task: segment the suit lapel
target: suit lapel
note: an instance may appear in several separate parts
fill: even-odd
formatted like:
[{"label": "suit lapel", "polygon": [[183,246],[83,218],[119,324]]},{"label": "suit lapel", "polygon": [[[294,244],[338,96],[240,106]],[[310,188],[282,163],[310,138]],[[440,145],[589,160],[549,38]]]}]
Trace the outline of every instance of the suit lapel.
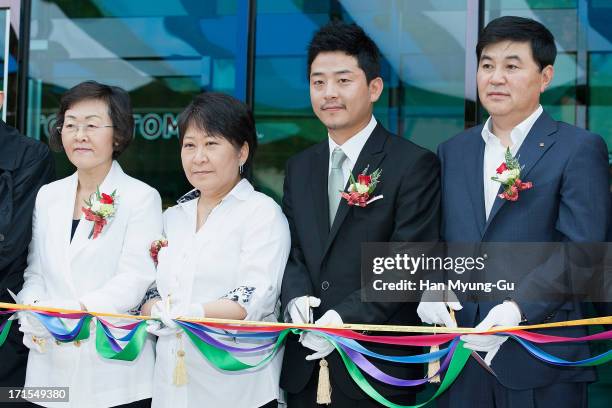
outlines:
[{"label": "suit lapel", "polygon": [[93,222],[89,221],[85,219],[82,213],[80,220],[74,235],[69,245],[69,257],[71,262],[75,257],[89,242],[89,235],[92,230],[93,226]]},{"label": "suit lapel", "polygon": [[59,195],[60,199],[48,209],[50,218],[48,236],[53,238],[49,243],[57,250],[57,261],[61,264],[59,269],[63,275],[64,280],[66,281],[69,288],[75,293],[70,274],[70,234],[73,216],[74,201],[78,182],[77,174],[75,173],[66,180],[66,184],[60,186],[61,192]]},{"label": "suit lapel", "polygon": [[[555,143],[556,139],[550,136],[557,132],[557,123],[545,112],[543,112],[534,124],[524,141],[516,155],[522,168],[521,177],[523,181],[529,181],[528,174],[546,151]],[[506,204],[507,200],[503,199],[497,196],[486,224],[484,232],[485,233],[500,209]],[[499,193],[503,192],[502,186],[500,186]],[[521,201],[520,200],[512,204],[517,204]],[[533,188],[537,188],[536,184]]]},{"label": "suit lapel", "polygon": [[485,145],[480,133],[482,126],[479,126],[470,139],[470,142],[464,145],[464,151],[463,153],[466,164],[463,168],[465,173],[466,186],[469,194],[475,219],[481,236],[483,235],[485,226],[484,182],[483,179],[483,171],[484,149]]},{"label": "suit lapel", "polygon": [[320,241],[321,250],[323,251],[325,243],[329,234],[329,205],[327,189],[328,185],[329,157],[329,145],[327,139],[317,148],[311,164],[311,187],[313,203],[313,207],[315,211],[316,225]]},{"label": "suit lapel", "polygon": [[[361,173],[367,166],[369,174],[378,168],[385,155],[383,148],[387,137],[386,132],[379,123],[375,128],[365,144],[352,170],[353,175],[357,180],[357,175]],[[341,199],[337,213],[327,239],[323,256],[324,258],[331,246],[350,209],[345,199]],[[350,182],[350,178],[345,187],[345,191]],[[327,216],[329,210],[323,215]]]}]

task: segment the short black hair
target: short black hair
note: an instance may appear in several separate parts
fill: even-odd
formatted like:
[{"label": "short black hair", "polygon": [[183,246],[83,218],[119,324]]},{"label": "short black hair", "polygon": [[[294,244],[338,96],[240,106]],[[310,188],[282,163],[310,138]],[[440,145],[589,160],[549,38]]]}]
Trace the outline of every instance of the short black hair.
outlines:
[{"label": "short black hair", "polygon": [[319,53],[340,51],[356,58],[360,69],[364,71],[368,83],[380,76],[380,52],[377,46],[371,38],[366,34],[362,28],[355,24],[349,24],[339,21],[332,21],[317,31],[314,35],[308,47],[308,79],[310,76],[312,63]]},{"label": "short black hair", "polygon": [[106,103],[108,107],[108,114],[114,127],[113,136],[113,159],[117,158],[124,152],[131,142],[134,136],[134,122],[129,94],[123,88],[103,84],[90,80],[78,84],[67,91],[61,97],[59,110],[56,116],[56,125],[51,129],[49,143],[51,148],[57,152],[63,151],[63,146],[61,138],[61,129],[64,123],[64,116],[66,111],[79,102],[86,100],[100,100]]},{"label": "short black hair", "polygon": [[483,49],[490,45],[505,41],[522,42],[527,42],[530,44],[533,58],[541,70],[548,65],[553,65],[555,61],[557,52],[554,36],[544,25],[532,19],[514,16],[505,16],[493,20],[484,28],[479,37],[476,49],[478,61],[480,61]]},{"label": "short black hair", "polygon": [[244,164],[241,177],[251,177],[253,160],[257,144],[257,135],[253,115],[249,107],[238,99],[226,94],[214,92],[206,92],[196,96],[178,117],[179,141],[181,147],[186,132],[190,126],[194,126],[212,136],[221,137],[227,140],[239,150],[246,141],[249,148],[248,158]]}]

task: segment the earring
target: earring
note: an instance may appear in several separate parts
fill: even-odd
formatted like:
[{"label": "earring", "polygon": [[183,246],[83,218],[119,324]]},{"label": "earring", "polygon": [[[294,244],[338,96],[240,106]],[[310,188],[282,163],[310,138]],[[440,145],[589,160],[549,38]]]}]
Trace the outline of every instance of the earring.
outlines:
[{"label": "earring", "polygon": [[239,167],[239,174],[242,175],[243,173],[243,164],[240,164]]}]

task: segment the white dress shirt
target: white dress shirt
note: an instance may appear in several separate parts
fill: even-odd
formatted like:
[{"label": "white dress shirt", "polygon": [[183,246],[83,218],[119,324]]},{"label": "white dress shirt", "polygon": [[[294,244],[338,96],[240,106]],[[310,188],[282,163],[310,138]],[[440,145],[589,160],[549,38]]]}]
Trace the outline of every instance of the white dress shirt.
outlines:
[{"label": "white dress shirt", "polygon": [[[164,212],[164,228],[168,243],[158,254],[157,289],[164,300],[170,297],[173,303],[205,303],[225,298],[237,301],[247,312],[246,320],[277,321],[281,283],[290,248],[290,235],[287,221],[280,208],[271,198],[254,190],[249,182],[243,178],[212,211],[203,226],[196,232],[198,198],[184,201]],[[279,381],[282,358],[282,351],[266,364],[255,371],[224,372],[214,367],[193,345],[184,332],[179,339],[175,334],[158,337],[156,358],[152,406],[161,408],[216,407],[255,408],[279,397]],[[172,383],[177,351],[184,348],[188,380],[186,385],[176,386]],[[262,340],[239,339],[223,336],[215,336],[218,340],[236,347],[250,348],[261,344]],[[241,354],[238,359],[250,364],[260,362],[267,352]]]},{"label": "white dress shirt", "polygon": [[[491,117],[485,123],[482,130],[481,135],[485,143],[484,159],[483,164],[484,194],[486,217],[487,221],[490,214],[501,185],[499,182],[490,179],[497,174],[496,170],[505,160],[506,147],[503,145],[498,137],[492,133],[491,126]],[[540,104],[536,111],[512,129],[510,137],[512,144],[509,149],[514,157],[536,121],[544,110]]]},{"label": "white dress shirt", "polygon": [[[347,182],[360,153],[372,132],[376,126],[377,122],[373,115],[372,116],[369,122],[364,128],[341,145],[336,144],[328,133],[329,149],[329,161],[328,176],[331,171],[331,156],[334,149],[338,147],[342,150],[347,157],[342,164],[342,170],[344,178],[343,183],[345,186]],[[356,169],[360,172],[365,169]]]},{"label": "white dress shirt", "polygon": [[[343,175],[343,184],[346,185],[355,164],[364,146],[377,124],[376,118],[372,115],[370,121],[363,129],[353,136],[340,146],[328,135],[329,150],[328,167],[328,177],[331,172],[332,160],[332,153],[335,148],[340,148],[347,157],[343,162],[341,167]],[[289,310],[293,305],[297,299],[292,299],[285,308],[284,313],[285,321],[291,321]],[[359,173],[365,169],[358,169]],[[371,168],[369,172],[373,171]]]}]

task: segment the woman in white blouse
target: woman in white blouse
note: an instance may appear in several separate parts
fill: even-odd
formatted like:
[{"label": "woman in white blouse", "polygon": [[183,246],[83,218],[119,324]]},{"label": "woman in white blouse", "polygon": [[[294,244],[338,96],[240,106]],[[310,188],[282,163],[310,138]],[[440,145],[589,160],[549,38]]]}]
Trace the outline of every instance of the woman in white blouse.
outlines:
[{"label": "woman in white blouse", "polygon": [[[64,150],[77,171],[73,175],[42,187],[37,196],[33,219],[33,236],[30,247],[24,285],[18,296],[20,303],[60,308],[101,312],[124,313],[136,306],[155,277],[155,268],[148,252],[150,242],[162,233],[161,200],[156,190],[124,173],[115,159],[126,149],[133,137],[134,122],[128,94],[122,89],[89,81],[80,84],[66,92],[61,99],[56,128],[51,135],[51,146]],[[69,403],[37,403],[44,406],[81,408],[121,406],[144,407],[150,403],[154,362],[154,345],[151,339],[146,340],[141,356],[131,362],[103,359],[96,351],[95,325],[88,340],[64,344],[55,341],[31,313],[21,313],[20,329],[24,334],[24,343],[30,348],[25,387],[69,387]],[[84,215],[89,209],[107,214],[106,223],[101,230],[94,231],[94,223]],[[95,203],[97,191],[105,195],[101,206]]]},{"label": "woman in white blouse", "polygon": [[[182,165],[188,181],[195,188],[164,213],[164,230],[169,244],[158,255],[157,286],[161,298],[149,300],[142,311],[158,317],[170,328],[153,331],[159,334],[156,352],[153,407],[233,407],[237,408],[276,407],[279,394],[280,352],[271,362],[256,370],[225,372],[214,367],[193,345],[189,339],[172,321],[178,316],[277,321],[279,291],[290,245],[288,224],[279,206],[267,196],[254,190],[244,175],[250,170],[256,145],[256,134],[252,115],[246,105],[230,96],[217,93],[206,93],[196,97],[179,117],[179,129]],[[178,358],[184,354],[187,377],[186,384],[178,385],[173,377]],[[246,348],[261,344],[251,340],[236,339],[219,336],[218,339],[234,346]],[[263,354],[248,357],[239,356],[242,361],[253,363],[262,360]]]}]

